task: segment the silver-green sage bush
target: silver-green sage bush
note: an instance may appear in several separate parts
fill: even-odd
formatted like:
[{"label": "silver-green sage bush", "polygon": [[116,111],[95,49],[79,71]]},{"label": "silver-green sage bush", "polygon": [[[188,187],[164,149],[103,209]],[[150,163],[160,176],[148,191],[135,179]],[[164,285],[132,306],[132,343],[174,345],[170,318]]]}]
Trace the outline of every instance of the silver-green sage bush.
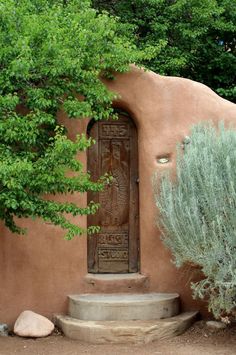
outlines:
[{"label": "silver-green sage bush", "polygon": [[217,129],[209,124],[201,124],[193,127],[189,144],[185,144],[177,149],[177,170],[175,176],[169,174],[157,175],[154,180],[156,191],[156,204],[158,208],[158,226],[160,227],[165,245],[172,251],[177,268],[187,263],[196,265],[201,269],[204,276],[201,281],[192,283],[193,296],[207,299],[210,311],[218,318],[230,315],[234,315],[236,303],[236,131],[232,129],[226,129],[222,123]]}]

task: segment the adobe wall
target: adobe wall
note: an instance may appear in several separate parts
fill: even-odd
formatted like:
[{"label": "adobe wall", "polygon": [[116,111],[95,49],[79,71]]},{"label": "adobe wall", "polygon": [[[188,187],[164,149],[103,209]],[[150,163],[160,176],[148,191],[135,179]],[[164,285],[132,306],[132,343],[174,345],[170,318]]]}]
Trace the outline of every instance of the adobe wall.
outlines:
[{"label": "adobe wall", "polygon": [[[222,120],[235,124],[236,120],[236,105],[221,98],[204,85],[182,78],[163,77],[151,72],[145,72],[134,67],[130,73],[118,75],[114,81],[106,82],[110,89],[120,94],[120,98],[114,104],[129,113],[135,122],[138,130],[140,186],[140,231],[141,273],[149,277],[149,284],[148,291],[169,292],[180,292],[183,308],[189,310],[199,308],[204,311],[204,304],[192,300],[189,288],[189,281],[192,274],[191,270],[177,270],[172,263],[170,254],[161,243],[155,223],[156,210],[154,205],[151,179],[155,170],[168,169],[173,169],[175,165],[175,146],[188,134],[192,125],[202,120],[211,120],[215,122]],[[80,293],[93,291],[85,277],[87,273],[87,242],[86,235],[67,242],[63,238],[63,232],[57,227],[37,221],[22,220],[21,224],[28,227],[28,234],[24,236],[13,235],[5,228],[1,226],[0,249],[0,322],[12,323],[22,310],[29,309],[50,317],[55,313],[66,312],[68,294]],[[68,128],[72,138],[79,132],[86,131],[87,121],[67,120],[61,112],[60,119],[64,121]],[[86,204],[86,197],[75,193],[70,200]],[[167,156],[171,157],[169,163],[162,165],[158,164],[157,158]],[[81,223],[86,226],[86,218],[81,218]],[[79,156],[86,163],[86,154]]]},{"label": "adobe wall", "polygon": [[[141,272],[150,277],[150,291],[167,292],[178,292],[181,296],[183,309],[201,309],[202,314],[206,315],[206,305],[202,302],[192,301],[190,286],[190,280],[196,277],[196,271],[188,269],[177,270],[171,261],[171,256],[160,240],[160,235],[155,225],[156,209],[154,205],[153,192],[151,181],[154,172],[164,169],[175,169],[175,152],[177,142],[181,142],[185,136],[190,134],[190,130],[193,125],[201,121],[210,120],[216,124],[223,119],[226,124],[236,125],[236,105],[221,98],[205,85],[182,78],[161,76],[151,72],[146,72],[133,68],[131,73],[118,75],[115,81],[107,83],[108,87],[120,95],[116,105],[126,110],[134,120],[138,129],[140,196],[140,228]],[[158,164],[157,158],[169,156],[168,164]]]}]

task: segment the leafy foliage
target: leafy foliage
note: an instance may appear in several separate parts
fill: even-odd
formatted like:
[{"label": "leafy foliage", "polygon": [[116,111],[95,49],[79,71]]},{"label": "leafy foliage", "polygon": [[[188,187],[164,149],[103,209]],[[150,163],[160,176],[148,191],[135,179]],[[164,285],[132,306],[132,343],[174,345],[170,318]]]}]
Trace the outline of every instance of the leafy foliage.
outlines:
[{"label": "leafy foliage", "polygon": [[236,130],[226,130],[222,124],[218,132],[211,125],[200,125],[193,128],[190,145],[185,144],[184,155],[179,149],[177,164],[177,174],[175,183],[170,176],[165,174],[161,177],[160,190],[156,195],[156,204],[159,210],[159,225],[163,232],[163,239],[166,245],[171,249],[178,267],[185,263],[193,263],[201,268],[205,278],[199,282],[191,284],[195,295],[201,298],[207,297],[209,304],[209,308],[217,318],[235,311],[236,301],[236,260],[235,256],[236,246],[236,179],[235,175],[236,165],[235,151],[236,147]]},{"label": "leafy foliage", "polygon": [[[90,7],[90,0],[72,0],[64,1],[58,0],[0,0],[0,176],[0,218],[12,232],[25,232],[16,225],[14,217],[39,217],[67,230],[67,239],[82,233],[83,229],[69,221],[66,214],[74,216],[95,213],[99,205],[92,202],[87,206],[82,208],[68,202],[60,203],[52,199],[51,195],[101,190],[106,182],[106,176],[95,182],[91,181],[89,174],[85,172],[82,165],[76,158],[77,153],[88,148],[94,142],[83,135],[79,135],[76,141],[72,141],[67,137],[65,128],[58,123],[57,114],[59,110],[64,110],[70,118],[92,117],[96,119],[107,118],[113,115],[111,105],[114,94],[108,91],[99,79],[101,75],[110,75],[114,71],[124,72],[128,70],[128,64],[144,59],[144,55],[129,39],[130,29],[125,25],[119,24],[116,18],[103,14],[99,14]],[[91,227],[89,233],[97,228]]]},{"label": "leafy foliage", "polygon": [[216,91],[225,98],[236,102],[236,10],[235,1],[229,0],[139,0],[132,1],[120,0],[106,1],[100,0],[94,0],[94,5],[101,9],[105,9],[119,16],[126,23],[133,24],[136,28],[136,40],[137,44],[141,49],[149,45],[153,47],[161,45],[162,49],[155,58],[143,62],[148,68],[160,74],[167,75],[181,76],[204,83]]}]

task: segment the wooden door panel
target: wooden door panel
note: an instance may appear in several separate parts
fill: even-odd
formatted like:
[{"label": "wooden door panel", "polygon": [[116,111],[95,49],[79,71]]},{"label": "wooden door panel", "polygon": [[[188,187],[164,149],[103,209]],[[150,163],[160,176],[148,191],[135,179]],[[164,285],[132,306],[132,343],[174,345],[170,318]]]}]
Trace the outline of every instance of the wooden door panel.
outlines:
[{"label": "wooden door panel", "polygon": [[113,176],[113,180],[103,191],[96,194],[89,194],[88,198],[100,203],[100,208],[95,216],[88,216],[88,225],[98,225],[102,228],[99,234],[88,237],[88,262],[89,272],[102,273],[113,273],[136,272],[138,268],[138,193],[137,180],[138,176],[137,163],[137,144],[136,129],[132,121],[127,116],[120,116],[119,121],[101,121],[94,123],[90,131],[90,136],[95,138],[96,144],[90,148],[88,156],[88,169],[94,179],[108,172]]}]

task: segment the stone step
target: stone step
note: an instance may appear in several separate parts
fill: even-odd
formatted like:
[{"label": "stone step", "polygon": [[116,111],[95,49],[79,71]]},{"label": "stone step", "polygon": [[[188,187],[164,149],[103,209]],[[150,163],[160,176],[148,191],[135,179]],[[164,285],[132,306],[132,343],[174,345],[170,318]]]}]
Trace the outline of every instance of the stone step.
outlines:
[{"label": "stone step", "polygon": [[167,318],[177,315],[179,312],[179,295],[175,293],[171,294],[155,293],[148,293],[146,294],[91,294],[73,295],[69,296],[69,316],[77,319],[84,320],[102,321],[107,320],[147,320]]},{"label": "stone step", "polygon": [[94,274],[88,273],[84,278],[87,290],[86,293],[143,293],[148,292],[149,288],[149,277],[145,275],[139,273],[117,274]]},{"label": "stone step", "polygon": [[186,312],[170,318],[158,320],[150,320],[142,321],[144,320],[114,321],[88,321],[75,319],[67,316],[56,316],[55,323],[63,332],[67,337],[73,339],[95,344],[115,343],[126,344],[128,343],[143,344],[149,343],[157,340],[169,338],[183,333],[187,329],[188,329],[195,320],[198,312]]}]

